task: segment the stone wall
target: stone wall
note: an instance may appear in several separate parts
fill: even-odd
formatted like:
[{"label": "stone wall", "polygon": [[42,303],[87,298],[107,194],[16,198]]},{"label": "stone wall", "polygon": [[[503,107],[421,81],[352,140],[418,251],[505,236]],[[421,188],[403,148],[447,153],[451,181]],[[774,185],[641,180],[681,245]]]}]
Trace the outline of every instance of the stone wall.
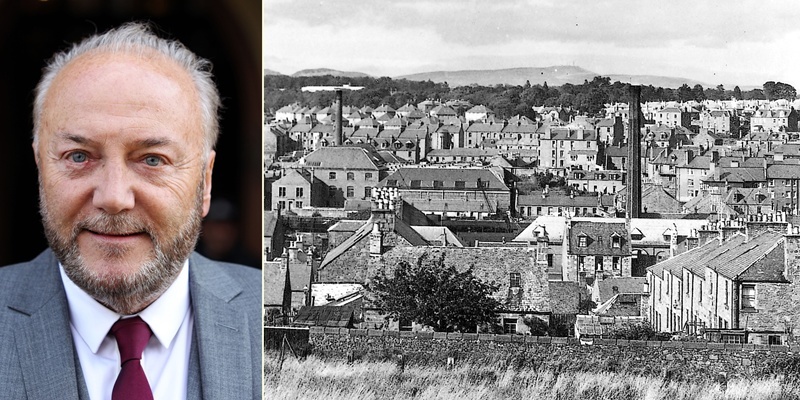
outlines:
[{"label": "stone wall", "polygon": [[729,344],[700,342],[616,340],[612,339],[594,339],[591,343],[582,344],[575,338],[510,335],[445,333],[437,332],[407,332],[311,327],[310,334],[312,353],[322,357],[390,360],[402,353],[406,363],[439,364],[445,366],[451,356],[457,364],[463,362],[498,363],[498,367],[510,367],[547,368],[559,371],[616,371],[650,375],[660,375],[667,371],[679,378],[691,380],[711,379],[723,374],[728,378],[747,378],[761,375],[773,363],[800,354],[800,346],[780,346]]}]

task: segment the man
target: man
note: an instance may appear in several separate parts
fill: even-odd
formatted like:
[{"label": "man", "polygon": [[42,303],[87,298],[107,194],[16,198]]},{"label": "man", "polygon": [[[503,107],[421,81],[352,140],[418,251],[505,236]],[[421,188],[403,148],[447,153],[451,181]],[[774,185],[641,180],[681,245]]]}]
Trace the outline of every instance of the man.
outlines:
[{"label": "man", "polygon": [[178,43],[156,37],[145,25],[133,23],[87,39],[53,58],[45,69],[35,95],[33,150],[39,173],[40,208],[50,249],[27,263],[0,268],[0,399],[62,399],[189,398],[224,399],[261,398],[261,346],[260,277],[257,269],[211,261],[191,252],[198,239],[202,217],[208,213],[218,125],[219,96],[211,78],[210,65]]}]

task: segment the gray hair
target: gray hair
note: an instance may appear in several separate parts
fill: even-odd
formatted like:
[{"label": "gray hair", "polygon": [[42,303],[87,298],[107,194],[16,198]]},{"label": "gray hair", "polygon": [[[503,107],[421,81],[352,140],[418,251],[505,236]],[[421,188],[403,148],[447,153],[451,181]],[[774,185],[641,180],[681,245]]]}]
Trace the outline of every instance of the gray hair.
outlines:
[{"label": "gray hair", "polygon": [[205,135],[204,148],[206,155],[215,147],[219,131],[219,122],[218,111],[221,106],[220,96],[212,78],[210,61],[197,56],[178,41],[160,38],[153,33],[149,25],[141,22],[131,22],[101,34],[95,34],[74,45],[70,49],[55,54],[44,68],[42,77],[35,90],[33,118],[34,129],[34,142],[38,141],[38,136],[41,126],[44,100],[53,81],[59,72],[69,63],[80,56],[88,53],[97,52],[127,53],[137,55],[143,55],[149,51],[154,51],[175,62],[189,74],[198,93],[202,118],[202,127]]}]

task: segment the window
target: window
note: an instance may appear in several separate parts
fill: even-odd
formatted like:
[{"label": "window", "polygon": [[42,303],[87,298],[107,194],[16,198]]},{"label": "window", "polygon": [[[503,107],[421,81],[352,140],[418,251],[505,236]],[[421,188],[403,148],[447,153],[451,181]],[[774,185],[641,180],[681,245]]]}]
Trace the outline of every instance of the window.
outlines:
[{"label": "window", "polygon": [[481,181],[479,178],[477,184],[478,188],[488,188],[489,186],[489,182],[487,181]]},{"label": "window", "polygon": [[612,247],[615,248],[621,248],[621,237],[617,236],[612,236]]},{"label": "window", "polygon": [[336,172],[329,172],[329,179],[336,179],[337,175],[336,176]]},{"label": "window", "polygon": [[588,239],[587,236],[579,236],[579,241],[578,246],[581,247],[587,247],[588,243]]},{"label": "window", "polygon": [[741,303],[741,309],[755,309],[756,305],[756,293],[754,284],[742,284]]},{"label": "window", "polygon": [[371,180],[373,176],[374,175],[370,172],[366,172],[365,175],[364,179],[367,180]]},{"label": "window", "polygon": [[729,289],[729,285],[727,280],[725,280],[725,290],[724,301],[724,305],[727,309],[728,305]]},{"label": "window", "polygon": [[520,273],[510,273],[510,287],[520,287],[521,285],[521,277]]},{"label": "window", "polygon": [[304,194],[304,189],[302,187],[298,187],[297,189],[296,187],[296,193],[295,197],[302,198]]},{"label": "window", "polygon": [[411,180],[411,188],[420,188],[421,184],[421,181],[419,180]]},{"label": "window", "polygon": [[279,197],[285,197],[286,195],[286,187],[279,187],[278,194]]},{"label": "window", "polygon": [[699,290],[698,303],[702,304],[703,294],[703,281],[701,280],[699,280],[699,286],[698,284]]},{"label": "window", "polygon": [[603,257],[601,256],[595,256],[595,270],[598,271],[602,271],[604,270],[603,261]]},{"label": "window", "polygon": [[585,256],[578,256],[578,263],[579,271],[584,271],[585,269]]},{"label": "window", "polygon": [[619,270],[620,268],[620,257],[615,257],[612,257],[612,266],[614,270]]},{"label": "window", "polygon": [[433,183],[433,187],[436,188],[442,188],[443,186],[443,185],[442,181],[434,180]]},{"label": "window", "polygon": [[364,190],[364,198],[370,198],[372,194],[372,187],[367,186]]},{"label": "window", "polygon": [[296,201],[295,204],[296,208],[302,208],[303,206],[303,202],[301,201]]},{"label": "window", "polygon": [[694,186],[694,182],[693,179],[689,179],[688,178],[687,183],[689,186]]},{"label": "window", "polygon": [[517,320],[516,318],[502,318],[502,320],[503,330],[504,334],[516,334],[516,330]]},{"label": "window", "polygon": [[782,345],[781,336],[777,335],[769,335],[768,338],[768,344],[771,345]]},{"label": "window", "polygon": [[346,197],[350,198],[354,197],[354,187],[352,186],[347,186],[346,189]]},{"label": "window", "polygon": [[412,331],[413,329],[413,325],[411,321],[406,319],[400,319],[399,322],[399,331]]},{"label": "window", "polygon": [[386,186],[391,187],[396,187],[397,185],[397,180],[391,179],[393,180],[387,180]]},{"label": "window", "polygon": [[347,180],[354,180],[354,173],[352,172],[347,172],[346,176]]},{"label": "window", "polygon": [[465,182],[463,181],[455,181],[455,188],[459,188],[461,189],[465,188]]},{"label": "window", "polygon": [[768,182],[768,186],[773,187],[774,187],[775,183],[775,180],[773,179],[769,179]]}]

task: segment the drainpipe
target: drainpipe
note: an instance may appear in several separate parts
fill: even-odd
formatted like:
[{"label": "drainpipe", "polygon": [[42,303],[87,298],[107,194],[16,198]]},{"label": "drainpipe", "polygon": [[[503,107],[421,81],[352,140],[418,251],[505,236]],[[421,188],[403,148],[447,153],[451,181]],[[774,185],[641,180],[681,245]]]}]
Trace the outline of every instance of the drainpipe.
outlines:
[{"label": "drainpipe", "polygon": [[731,327],[734,329],[739,329],[739,325],[740,295],[739,297],[740,289],[740,282],[732,281],[731,302]]}]

